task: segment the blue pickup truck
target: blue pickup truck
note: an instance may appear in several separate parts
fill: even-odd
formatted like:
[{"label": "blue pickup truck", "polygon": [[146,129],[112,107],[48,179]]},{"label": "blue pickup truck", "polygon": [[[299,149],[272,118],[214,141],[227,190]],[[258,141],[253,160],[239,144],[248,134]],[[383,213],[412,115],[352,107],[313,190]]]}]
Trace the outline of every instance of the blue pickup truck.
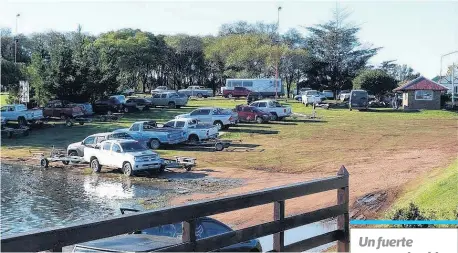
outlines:
[{"label": "blue pickup truck", "polygon": [[115,130],[114,132],[126,132],[135,139],[142,143],[146,143],[148,147],[155,150],[156,149],[163,145],[169,144],[176,144],[181,143],[186,141],[186,132],[180,129],[168,128],[158,128],[155,121],[142,121],[133,123],[131,127],[129,128]]}]

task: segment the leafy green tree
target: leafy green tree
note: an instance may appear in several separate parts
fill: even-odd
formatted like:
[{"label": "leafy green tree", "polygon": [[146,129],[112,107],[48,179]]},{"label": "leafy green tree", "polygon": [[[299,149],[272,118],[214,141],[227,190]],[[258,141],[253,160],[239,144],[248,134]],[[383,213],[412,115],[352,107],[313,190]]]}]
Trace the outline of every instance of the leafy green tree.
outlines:
[{"label": "leafy green tree", "polygon": [[[313,59],[310,61],[318,65],[310,69],[306,69],[306,78],[313,78],[314,74],[322,75],[317,80],[328,80],[320,85],[324,89],[330,89],[335,91],[351,87],[351,81],[360,71],[364,69],[369,59],[376,54],[379,48],[373,48],[369,46],[364,46],[358,39],[357,34],[360,28],[350,24],[345,21],[348,16],[343,10],[336,9],[332,20],[322,24],[307,28],[310,34],[306,40],[307,48],[308,52]],[[313,69],[318,67],[321,69]]]},{"label": "leafy green tree", "polygon": [[353,84],[353,89],[362,89],[366,90],[371,94],[380,97],[386,93],[391,91],[397,87],[397,80],[393,78],[384,71],[380,69],[374,70],[366,70],[361,73],[354,79]]}]

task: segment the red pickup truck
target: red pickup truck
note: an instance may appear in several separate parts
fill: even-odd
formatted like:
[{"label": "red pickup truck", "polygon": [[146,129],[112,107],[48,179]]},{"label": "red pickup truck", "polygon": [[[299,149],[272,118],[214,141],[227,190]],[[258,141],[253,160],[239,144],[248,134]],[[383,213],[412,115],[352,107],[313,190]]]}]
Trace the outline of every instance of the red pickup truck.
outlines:
[{"label": "red pickup truck", "polygon": [[268,122],[271,116],[270,114],[262,111],[255,107],[243,105],[237,105],[235,109],[238,115],[239,121],[244,122],[255,122],[259,123],[259,124]]},{"label": "red pickup truck", "polygon": [[224,89],[223,92],[223,96],[227,98],[238,97],[247,97],[251,92],[252,91],[244,87],[235,87],[232,89]]}]

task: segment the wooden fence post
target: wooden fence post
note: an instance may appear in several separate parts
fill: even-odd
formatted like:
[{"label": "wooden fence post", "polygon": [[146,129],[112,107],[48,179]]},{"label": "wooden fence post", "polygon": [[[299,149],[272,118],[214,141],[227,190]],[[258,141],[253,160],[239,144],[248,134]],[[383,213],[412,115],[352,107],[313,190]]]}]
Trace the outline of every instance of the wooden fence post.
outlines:
[{"label": "wooden fence post", "polygon": [[[283,252],[285,244],[284,243],[284,231],[280,232],[273,235],[273,250],[277,252]],[[284,200],[282,201],[278,201],[274,202],[274,220],[284,220],[285,216],[285,202]]]},{"label": "wooden fence post", "polygon": [[183,222],[183,230],[182,241],[185,242],[189,242],[193,243],[193,250],[191,251],[195,251],[196,233],[196,220],[189,220],[191,221],[187,221]]},{"label": "wooden fence post", "polygon": [[[350,241],[349,234],[349,215],[347,207],[347,212],[337,217],[337,229],[344,231],[344,239],[337,241],[337,252],[349,252]],[[340,169],[336,175],[346,177],[347,181],[346,187],[340,188],[337,191],[337,204],[346,204],[349,208],[349,184],[348,182],[349,178],[349,174],[346,168],[342,165]]]}]

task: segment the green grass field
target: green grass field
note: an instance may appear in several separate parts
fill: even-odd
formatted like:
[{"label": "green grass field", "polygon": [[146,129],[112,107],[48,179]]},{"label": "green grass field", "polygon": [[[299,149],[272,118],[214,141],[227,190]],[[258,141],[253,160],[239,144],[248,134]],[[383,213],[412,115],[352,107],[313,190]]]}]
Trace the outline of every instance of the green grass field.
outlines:
[{"label": "green grass field", "polygon": [[413,203],[426,212],[434,212],[434,213],[438,219],[457,219],[453,211],[458,211],[458,160],[457,160],[448,167],[438,169],[429,174],[424,178],[420,179],[409,187],[407,187],[405,193],[394,203],[394,209],[399,208],[406,207],[409,203]]},{"label": "green grass field", "polygon": [[6,101],[8,97],[8,93],[2,93],[4,92],[0,93],[0,105],[2,105],[6,104]]}]

